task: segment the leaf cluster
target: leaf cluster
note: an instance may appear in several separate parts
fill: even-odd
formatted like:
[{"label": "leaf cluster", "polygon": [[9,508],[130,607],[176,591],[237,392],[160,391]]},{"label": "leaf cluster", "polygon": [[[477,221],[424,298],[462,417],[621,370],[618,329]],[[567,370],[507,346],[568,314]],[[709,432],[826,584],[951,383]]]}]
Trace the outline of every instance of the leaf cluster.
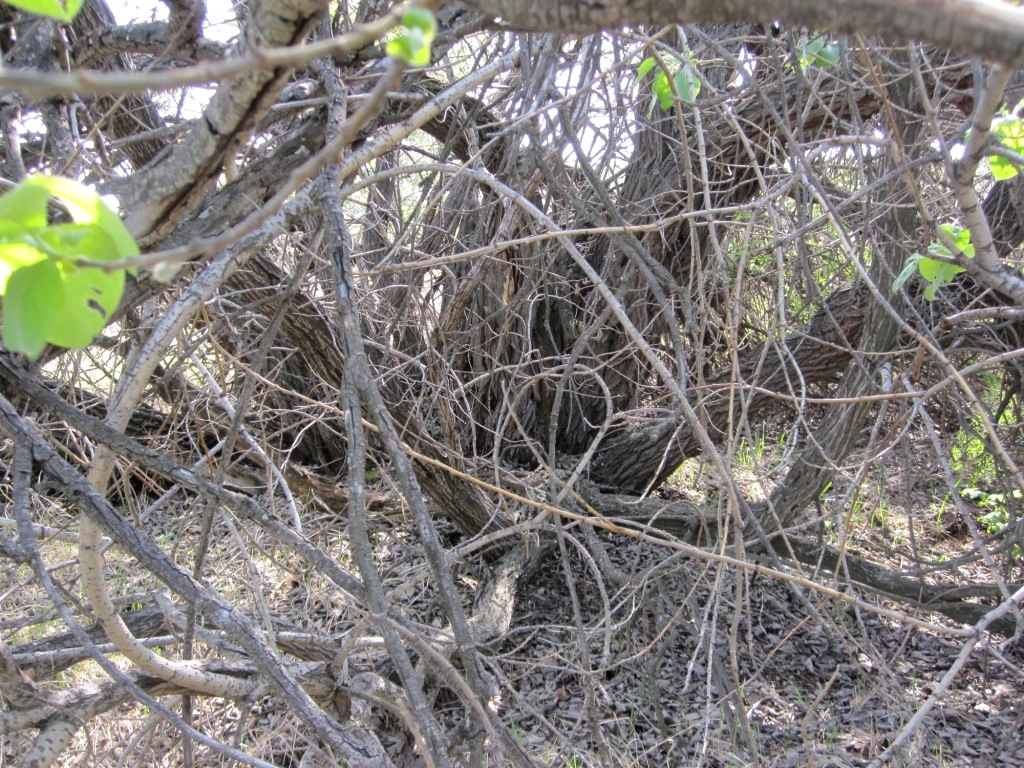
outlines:
[{"label": "leaf cluster", "polygon": [[696,60],[692,55],[687,62],[665,53],[661,58],[666,62],[669,71],[663,68],[655,57],[647,57],[637,68],[637,79],[641,80],[654,70],[655,76],[651,84],[652,99],[648,114],[652,113],[656,101],[665,110],[670,109],[676,100],[669,78],[671,76],[674,83],[678,99],[688,104],[693,104],[700,92],[701,84],[696,72]]},{"label": "leaf cluster", "polygon": [[[3,297],[3,342],[8,349],[37,358],[47,343],[72,348],[85,348],[108,321],[121,299],[125,281],[125,269],[104,270],[101,266],[88,266],[89,261],[100,264],[139,254],[138,247],[119,218],[91,189],[66,178],[41,176],[29,179],[0,198],[0,293]],[[72,221],[50,222],[50,199],[57,199]]]},{"label": "leaf cluster", "polygon": [[924,296],[930,301],[935,299],[937,290],[951,282],[957,275],[966,271],[965,267],[961,266],[955,262],[955,252],[969,258],[974,256],[974,247],[970,242],[970,231],[955,225],[941,225],[940,229],[947,235],[956,251],[952,250],[940,240],[935,241],[928,247],[928,254],[914,253],[906,260],[904,268],[893,283],[892,289],[894,293],[899,291],[916,271],[928,284]]}]

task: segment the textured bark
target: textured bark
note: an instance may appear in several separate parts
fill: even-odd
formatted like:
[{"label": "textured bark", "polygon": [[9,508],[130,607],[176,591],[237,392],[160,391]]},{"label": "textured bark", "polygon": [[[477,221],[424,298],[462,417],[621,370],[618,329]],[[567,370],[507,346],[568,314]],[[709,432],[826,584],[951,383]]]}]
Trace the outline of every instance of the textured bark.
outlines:
[{"label": "textured bark", "polygon": [[[90,111],[99,130],[110,140],[124,139],[161,128],[163,123],[151,98],[146,94],[126,94],[118,98],[107,96],[99,97]],[[87,0],[71,25],[72,35],[78,42],[72,53],[88,57],[88,66],[106,71],[131,71],[135,68],[131,59],[125,52],[95,46],[94,36],[114,26],[114,18],[105,0]],[[168,143],[166,139],[148,139],[125,144],[121,150],[136,170],[146,166]],[[76,56],[75,61],[80,67],[84,62]]]},{"label": "textured bark", "polygon": [[[754,416],[774,400],[769,393],[797,394],[792,388],[794,382],[801,381],[811,386],[834,379],[844,370],[852,350],[859,344],[865,317],[867,292],[863,289],[847,289],[834,295],[806,328],[779,343],[769,342],[743,354],[739,362],[739,374],[734,378],[731,368],[707,379],[704,389],[711,392],[695,403],[712,439],[718,441],[726,439],[730,408],[730,390],[738,386],[753,385],[764,391],[752,391],[747,396],[747,416]],[[698,455],[702,449],[696,437],[680,417],[671,417],[645,428],[627,431],[612,437],[599,447],[590,471],[590,479],[597,485],[626,492],[639,492],[661,483],[687,458]]]},{"label": "textured bark", "polygon": [[[777,543],[780,556],[814,568],[817,574],[830,574],[842,581],[848,580],[859,587],[924,612],[939,613],[965,625],[974,625],[991,610],[991,605],[976,602],[977,597],[999,599],[1003,593],[997,585],[985,584],[960,587],[929,583],[902,575],[850,552],[841,552],[833,547],[797,537],[789,536]],[[686,501],[661,499],[639,499],[601,493],[585,483],[580,490],[584,499],[604,517],[645,524],[670,534],[684,543],[699,546],[713,546],[718,536],[716,525],[703,511]],[[1018,622],[1012,617],[1003,617],[990,626],[991,630],[1005,636],[1012,636],[1016,631]],[[1020,585],[1009,585],[1010,592],[1016,591]]]},{"label": "textured bark", "polygon": [[672,24],[742,22],[770,24],[778,21],[791,26],[827,30],[834,33],[876,35],[897,41],[912,39],[1019,67],[1024,65],[1024,12],[1008,4],[978,0],[617,0],[459,0],[463,6],[501,18],[513,27],[548,32],[585,33],[642,25],[664,26]]},{"label": "textured bark", "polygon": [[[900,327],[887,308],[872,300],[865,304],[866,315],[862,344],[846,347],[858,350],[846,368],[837,393],[839,398],[854,401],[832,404],[811,436],[800,456],[765,504],[753,511],[763,527],[767,531],[785,530],[799,514],[817,499],[834,478],[835,471],[852,452],[875,405],[870,401],[857,399],[880,393],[880,369],[888,364],[888,355],[896,345]],[[920,225],[917,210],[911,195],[899,182],[894,181],[886,190],[891,198],[875,230],[873,241],[872,279],[876,285],[888,285],[911,253]],[[906,80],[898,80],[889,89],[890,101],[902,109],[894,127],[902,147],[915,147],[923,125],[914,112],[916,94],[909,88]]]},{"label": "textured bark", "polygon": [[[821,572],[837,574],[843,579],[847,575],[852,582],[880,595],[924,611],[940,613],[964,625],[976,625],[993,607],[971,599],[982,597],[1000,599],[1003,592],[995,585],[976,585],[960,588],[928,583],[903,576],[849,552],[840,553],[836,548],[789,536],[784,546],[780,546],[782,554]],[[1016,633],[1018,626],[1016,618],[1006,615],[989,625],[989,629],[1009,638]],[[1018,589],[1020,585],[1007,585],[1012,593]]]},{"label": "textured bark", "polygon": [[[290,74],[289,68],[277,70],[254,70],[229,78],[221,83],[203,116],[163,162],[133,177],[121,200],[130,212],[126,224],[142,243],[151,244],[163,240],[180,220],[192,212],[221,174],[224,165],[249,139],[252,130],[269,110]],[[240,47],[243,51],[255,51],[266,46],[285,46],[303,42],[321,16],[324,7],[316,0],[290,0],[283,2],[264,1],[253,4],[244,27]]]}]

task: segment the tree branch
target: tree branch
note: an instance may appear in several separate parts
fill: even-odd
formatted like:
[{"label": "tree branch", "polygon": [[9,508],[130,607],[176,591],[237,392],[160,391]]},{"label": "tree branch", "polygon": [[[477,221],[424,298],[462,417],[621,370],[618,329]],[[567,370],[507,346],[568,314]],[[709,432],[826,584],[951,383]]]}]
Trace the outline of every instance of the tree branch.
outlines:
[{"label": "tree branch", "polygon": [[833,33],[877,35],[890,40],[916,40],[943,48],[1002,62],[1012,67],[1024,67],[1024,11],[1006,3],[983,0],[653,0],[605,2],[596,0],[461,0],[461,4],[476,11],[499,17],[513,27],[537,31],[568,33],[587,33],[640,25],[663,26],[672,24],[742,22],[769,24],[779,22],[796,27],[827,30]]}]

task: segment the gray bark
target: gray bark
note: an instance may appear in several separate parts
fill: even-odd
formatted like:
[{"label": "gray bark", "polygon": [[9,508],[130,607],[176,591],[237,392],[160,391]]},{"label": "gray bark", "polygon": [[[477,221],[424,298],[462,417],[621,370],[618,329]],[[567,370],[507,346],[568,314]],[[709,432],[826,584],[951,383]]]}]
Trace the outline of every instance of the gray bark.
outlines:
[{"label": "gray bark", "polygon": [[626,26],[737,22],[765,23],[781,22],[790,26],[826,30],[838,34],[876,35],[895,41],[911,39],[1018,67],[1024,66],[1024,12],[1008,4],[969,0],[623,0],[612,2],[593,0],[462,0],[463,6],[498,17],[516,28],[567,33],[589,33]]}]

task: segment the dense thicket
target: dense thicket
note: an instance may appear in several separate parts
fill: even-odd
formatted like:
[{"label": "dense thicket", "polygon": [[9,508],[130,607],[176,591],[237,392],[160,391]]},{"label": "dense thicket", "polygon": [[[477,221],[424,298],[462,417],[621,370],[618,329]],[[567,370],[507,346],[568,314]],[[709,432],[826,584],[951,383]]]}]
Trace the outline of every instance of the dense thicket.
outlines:
[{"label": "dense thicket", "polygon": [[[972,649],[1019,633],[1021,354],[1023,201],[1018,177],[995,181],[988,157],[1022,158],[988,134],[993,121],[1013,117],[1024,87],[1001,37],[1016,35],[1016,8],[987,19],[971,2],[956,10],[973,37],[894,12],[895,27],[797,5],[780,22],[723,7],[678,19],[655,3],[645,16],[560,16],[561,29],[544,29],[515,3],[502,20],[452,4],[439,8],[431,66],[413,69],[383,55],[383,36],[394,22],[384,3],[250,2],[225,11],[187,0],[168,0],[149,22],[91,0],[67,27],[0,6],[0,162],[5,189],[34,172],[70,175],[112,196],[143,251],[143,266],[105,332],[85,351],[50,350],[37,364],[0,351],[8,535],[0,533],[7,615],[0,623],[0,737],[24,766],[63,760],[93,719],[132,699],[171,724],[164,754],[139,749],[150,729],[125,727],[132,743],[103,760],[373,765],[544,764],[674,763],[688,730],[662,721],[656,746],[639,748],[600,734],[614,669],[661,662],[686,620],[698,641],[684,679],[706,674],[706,706],[726,710],[742,765],[774,758],[751,727],[739,646],[755,647],[754,570],[785,584],[797,615],[848,649],[872,642],[861,612],[954,638],[962,665]],[[571,626],[573,649],[558,673],[580,683],[579,721],[591,746],[574,750],[520,692],[516,654],[525,626]],[[966,269],[931,297],[925,268],[893,287],[909,260],[929,252]],[[908,742],[931,700],[860,755],[887,759]],[[535,585],[556,581],[556,613],[530,615]],[[97,688],[82,675],[54,682],[92,657],[110,678]],[[973,254],[955,254],[946,225],[969,229]],[[252,722],[276,723],[288,746],[254,738]],[[713,22],[561,36],[620,24]],[[848,626],[831,618],[828,601],[844,601],[859,618]],[[918,34],[928,45],[838,33]],[[152,280],[151,266],[183,265],[170,283]],[[612,628],[630,650],[610,663]],[[542,736],[524,740],[516,725],[531,718]],[[964,58],[983,49],[1007,65]],[[712,754],[706,726],[697,752]],[[833,24],[820,35],[795,25]]]}]

